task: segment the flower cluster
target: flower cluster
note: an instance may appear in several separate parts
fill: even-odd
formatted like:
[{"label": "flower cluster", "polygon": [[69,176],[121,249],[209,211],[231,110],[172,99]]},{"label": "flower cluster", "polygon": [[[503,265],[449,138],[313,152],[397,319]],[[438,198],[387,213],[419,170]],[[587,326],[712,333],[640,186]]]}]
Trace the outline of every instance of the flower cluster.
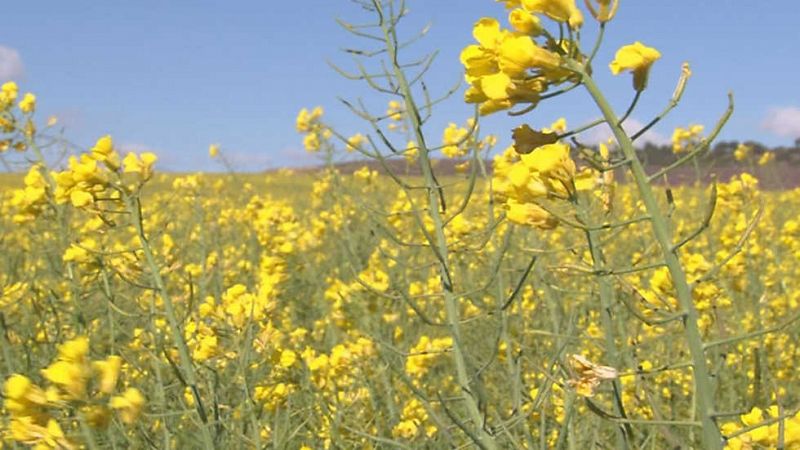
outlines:
[{"label": "flower cluster", "polygon": [[697,145],[703,137],[702,134],[704,130],[704,125],[693,124],[686,128],[676,127],[672,135],[672,148],[674,153],[677,154],[684,153],[692,149]]},{"label": "flower cluster", "polygon": [[519,7],[511,11],[509,20],[514,30],[502,29],[498,20],[491,18],[482,18],[474,25],[473,34],[478,44],[468,46],[461,52],[461,61],[466,70],[466,79],[470,86],[465,95],[466,102],[479,104],[481,115],[507,109],[521,103],[536,105],[545,92],[569,79],[570,73],[561,67],[561,54],[573,51],[572,43],[566,40],[558,42],[548,39],[541,45],[536,40],[543,32],[538,14],[542,14],[558,22],[568,22],[572,28],[579,28],[583,19],[573,0],[564,0],[559,2],[530,0],[516,3]]},{"label": "flower cluster", "polygon": [[296,130],[300,133],[304,135],[303,142],[305,149],[309,152],[313,153],[321,150],[323,141],[329,140],[332,135],[331,130],[324,126],[320,120],[324,112],[321,107],[316,107],[311,110],[304,108],[300,111],[296,119]]},{"label": "flower cluster", "polygon": [[[732,422],[727,423],[722,426],[723,435],[737,435],[727,441],[726,450],[742,450],[756,448],[779,448],[779,442],[784,449],[795,449],[800,448],[800,412],[788,416],[776,406],[772,406],[764,410],[756,406],[749,412],[740,416],[740,423]],[[750,431],[739,432],[746,427]]]},{"label": "flower cluster", "polygon": [[103,360],[89,361],[89,340],[85,337],[79,337],[60,344],[57,359],[40,372],[49,386],[43,389],[26,376],[13,373],[4,384],[5,409],[12,415],[9,433],[11,440],[44,449],[65,449],[74,448],[74,444],[67,438],[59,421],[72,424],[71,413],[77,411],[81,420],[96,428],[105,428],[109,423],[112,411],[116,411],[120,420],[126,424],[134,424],[146,402],[139,390],[131,387],[116,395],[123,360],[118,356],[111,356]]},{"label": "flower cluster", "polygon": [[[557,142],[537,146],[528,153],[519,154],[528,133],[535,133],[528,126],[522,126],[515,131],[516,144],[494,159],[494,177],[495,189],[504,201],[508,209],[508,218],[514,223],[548,229],[555,227],[558,222],[541,204],[542,200],[550,198],[569,200],[574,196],[577,190],[584,188],[584,183],[579,180],[587,176],[578,176],[576,165],[570,154],[571,150],[569,145]],[[558,129],[566,125],[558,122],[551,128]]]}]

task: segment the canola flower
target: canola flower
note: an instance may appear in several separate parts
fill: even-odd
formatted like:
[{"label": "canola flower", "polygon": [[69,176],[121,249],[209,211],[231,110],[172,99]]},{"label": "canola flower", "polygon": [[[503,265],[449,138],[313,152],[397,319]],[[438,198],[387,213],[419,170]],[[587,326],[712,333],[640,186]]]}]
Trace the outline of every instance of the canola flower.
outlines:
[{"label": "canola flower", "polygon": [[64,432],[64,428],[60,422],[65,413],[69,415],[66,423],[74,423],[76,412],[87,417],[87,423],[96,428],[108,428],[111,411],[118,411],[121,423],[135,424],[145,404],[146,400],[137,388],[131,387],[119,395],[115,396],[123,362],[121,358],[113,355],[104,360],[89,361],[89,339],[83,335],[58,345],[58,355],[52,363],[41,371],[42,378],[50,385],[45,388],[39,386],[23,374],[13,374],[5,380],[3,391],[4,397],[3,407],[10,413],[10,423],[7,437],[12,441],[43,449],[70,449],[78,447]]},{"label": "canola flower", "polygon": [[[333,166],[312,174],[288,171],[256,175],[162,174],[155,153],[121,154],[109,135],[54,168],[36,156],[36,99],[9,82],[0,87],[2,151],[16,149],[33,161],[10,189],[0,192],[0,225],[6,257],[0,260],[0,366],[3,383],[0,436],[2,448],[209,448],[220,447],[275,448],[480,447],[667,447],[798,447],[797,311],[800,226],[792,213],[800,200],[797,191],[767,192],[755,174],[743,173],[707,188],[672,185],[655,203],[669,212],[670,251],[678,262],[665,260],[650,229],[656,210],[632,183],[624,139],[587,147],[563,117],[548,126],[516,118],[512,146],[495,157],[491,173],[481,163],[497,138],[480,136],[477,122],[454,122],[428,136],[419,133],[421,113],[407,92],[388,100],[361,134],[340,135],[319,108],[301,110],[295,126],[307,148],[330,161],[341,155],[382,151],[411,168],[424,168],[422,177],[403,176],[366,165],[347,173]],[[586,0],[583,11],[574,1],[505,1],[510,29],[487,17],[474,27],[476,43],[463,51],[469,98],[484,113],[539,104],[549,94],[590,80],[575,32],[589,33],[586,17],[604,23],[615,17],[617,1]],[[713,411],[705,407],[686,324],[694,324],[714,377]],[[619,73],[632,71],[635,85],[654,68],[655,50],[633,46],[614,59]],[[716,134],[691,125],[675,134],[677,162]],[[431,154],[453,159],[465,172],[441,177]],[[718,413],[719,440],[705,432],[708,412]],[[209,146],[209,157],[221,158],[219,147]]]},{"label": "canola flower", "polygon": [[638,41],[633,44],[621,47],[617,52],[614,59],[609,65],[612,74],[617,75],[624,71],[630,71],[633,75],[633,87],[637,92],[642,91],[647,87],[647,83],[652,65],[661,58],[661,54],[658,50],[647,46]]}]

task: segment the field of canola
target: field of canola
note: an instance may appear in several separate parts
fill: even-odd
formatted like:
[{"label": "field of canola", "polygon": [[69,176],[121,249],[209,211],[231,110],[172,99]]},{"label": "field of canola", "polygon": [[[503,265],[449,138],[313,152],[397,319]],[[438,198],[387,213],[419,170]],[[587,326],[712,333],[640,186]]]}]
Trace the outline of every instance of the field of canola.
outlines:
[{"label": "field of canola", "polygon": [[[300,111],[296,128],[307,149],[331,163],[338,154],[359,153],[373,164],[350,173],[330,164],[316,172],[252,174],[160,174],[154,153],[120,153],[109,135],[51,166],[54,122],[38,123],[35,98],[10,81],[0,89],[0,156],[21,155],[30,162],[22,174],[0,177],[0,448],[72,449],[129,448],[311,449],[344,448],[783,448],[800,449],[800,342],[800,190],[761,191],[758,178],[744,172],[723,183],[665,187],[669,172],[643,174],[629,138],[618,125],[616,139],[592,148],[569,139],[590,126],[569,129],[564,119],[539,130],[523,124],[514,130],[514,146],[490,154],[497,138],[480,134],[477,117],[426,137],[423,124],[432,104],[397,58],[396,24],[404,9],[392,1],[366,3],[377,16],[374,28],[348,30],[383,35],[388,61],[383,79],[361,72],[372,88],[390,91],[387,110],[372,116],[350,104],[365,121],[365,134],[340,136],[320,108]],[[617,2],[588,0],[582,9],[570,0],[505,0],[511,29],[488,17],[475,23],[475,42],[461,53],[469,87],[465,97],[483,115],[513,108],[532,108],[560,89],[584,88],[597,102],[607,124],[618,124],[587,70],[594,55],[579,47],[575,33],[591,24],[601,30],[612,20]],[[660,53],[638,42],[620,49],[610,67],[613,73],[631,72],[637,100]],[[706,135],[700,125],[674,131],[675,168],[703,153],[728,116]],[[753,165],[770,165],[771,154],[753,155],[742,145],[735,158]],[[386,172],[394,158],[422,171],[421,177]],[[440,158],[456,159],[459,174],[436,175]],[[677,104],[691,71],[686,65],[673,98]],[[225,150],[212,144],[208,156],[225,162]],[[607,70],[608,62],[596,62],[594,70]]]}]

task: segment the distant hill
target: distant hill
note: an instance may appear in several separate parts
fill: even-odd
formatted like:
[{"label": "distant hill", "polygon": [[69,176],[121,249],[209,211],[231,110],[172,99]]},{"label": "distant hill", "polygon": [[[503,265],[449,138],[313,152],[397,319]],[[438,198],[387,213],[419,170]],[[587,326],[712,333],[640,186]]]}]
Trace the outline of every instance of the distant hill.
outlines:
[{"label": "distant hill", "polygon": [[[735,160],[733,153],[740,143],[736,141],[722,141],[714,145],[712,150],[700,155],[698,163],[703,180],[708,181],[713,177],[720,181],[727,181],[733,176],[743,172],[748,172],[758,177],[764,189],[787,189],[800,187],[800,139],[791,147],[782,147],[770,148],[757,142],[748,141],[744,143],[752,148],[752,154],[749,160],[740,162]],[[648,144],[638,150],[648,172],[653,173],[676,160],[671,147]],[[670,184],[679,185],[696,182],[697,172],[693,163],[688,163],[683,166],[670,172],[667,180]],[[410,164],[403,158],[386,159],[386,167],[398,175],[419,176],[421,172],[418,164]],[[369,160],[354,160],[337,163],[336,167],[344,173],[351,173],[365,166],[383,173],[385,168],[378,162]],[[436,173],[445,176],[458,174],[456,166],[464,160],[438,159],[434,162]],[[756,165],[762,154],[769,151],[775,152],[775,160],[763,167]],[[321,167],[309,167],[304,169],[295,169],[301,172],[314,172]],[[487,170],[491,171],[492,161],[486,160]]]}]

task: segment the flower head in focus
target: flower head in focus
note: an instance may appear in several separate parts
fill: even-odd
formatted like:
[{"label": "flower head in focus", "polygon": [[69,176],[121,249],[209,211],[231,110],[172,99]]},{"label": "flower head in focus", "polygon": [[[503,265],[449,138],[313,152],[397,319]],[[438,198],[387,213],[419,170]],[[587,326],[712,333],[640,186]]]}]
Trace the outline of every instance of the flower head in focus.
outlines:
[{"label": "flower head in focus", "polygon": [[635,43],[621,47],[617,52],[614,59],[610,64],[610,69],[613,75],[617,75],[624,71],[629,71],[633,73],[633,86],[636,91],[643,91],[646,87],[651,66],[661,57],[661,53],[657,50],[651,47],[646,46],[637,40]]}]

